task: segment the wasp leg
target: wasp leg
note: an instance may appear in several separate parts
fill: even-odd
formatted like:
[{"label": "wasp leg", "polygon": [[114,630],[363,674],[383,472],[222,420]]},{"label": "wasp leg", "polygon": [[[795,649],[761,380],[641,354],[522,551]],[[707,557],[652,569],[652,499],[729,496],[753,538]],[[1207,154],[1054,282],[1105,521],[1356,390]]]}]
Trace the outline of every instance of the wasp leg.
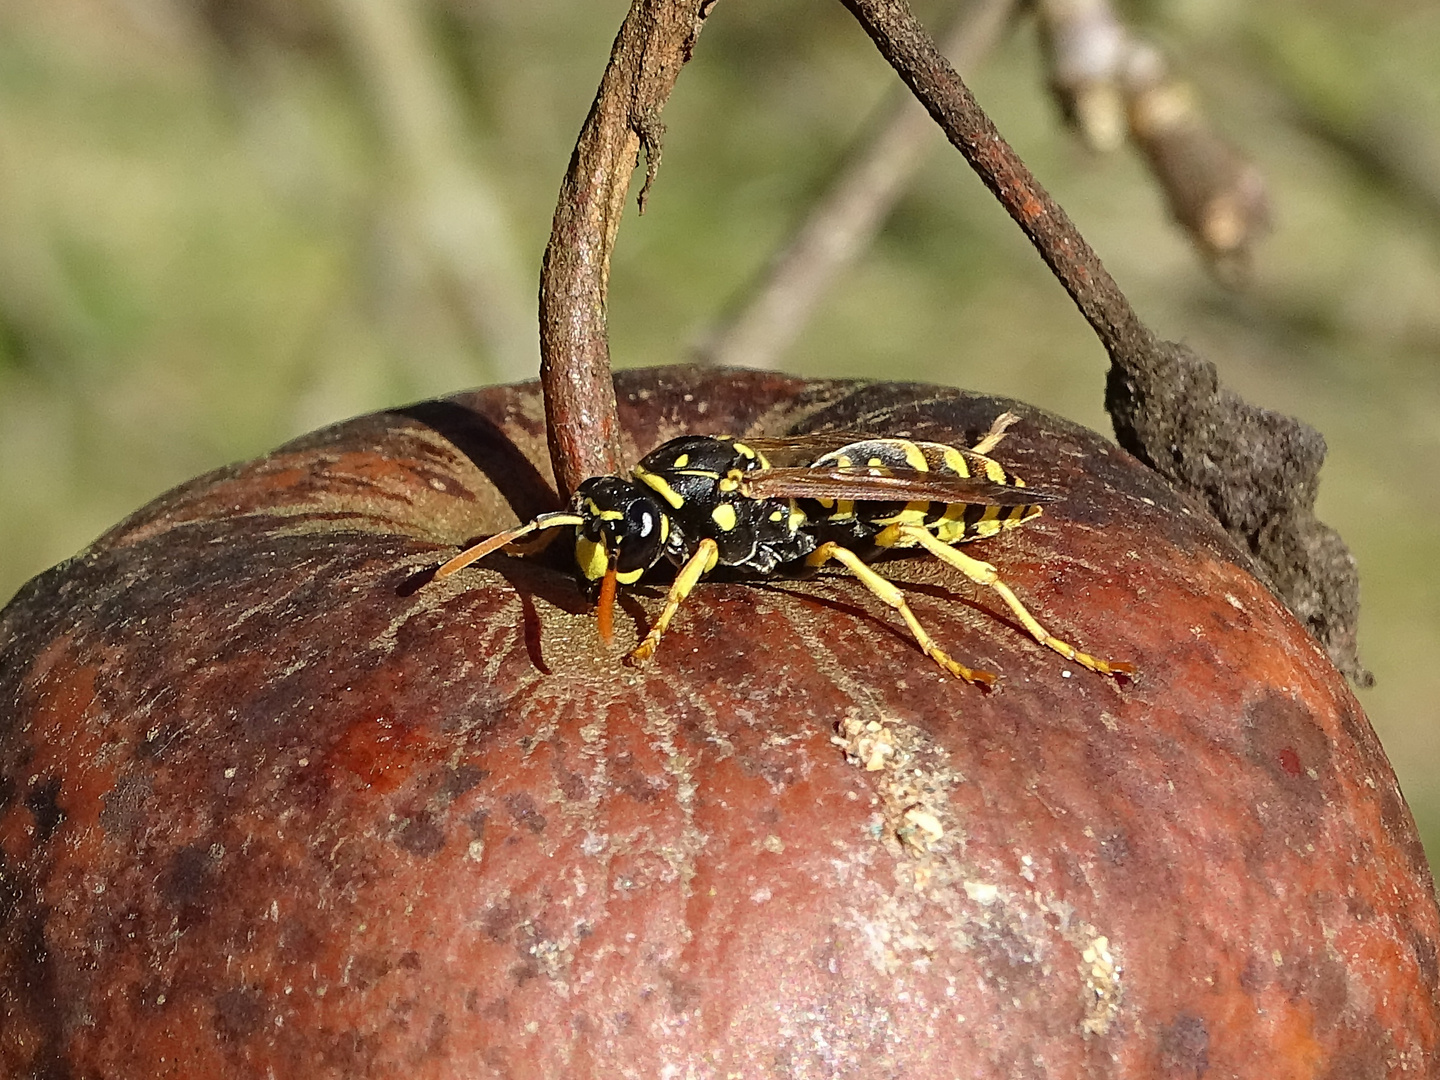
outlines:
[{"label": "wasp leg", "polygon": [[1127,662],[1109,661],[1081,652],[1068,643],[1052,635],[1038,622],[1014,593],[1000,578],[994,566],[969,556],[940,540],[923,527],[900,525],[898,529],[899,534],[910,539],[967,576],[971,581],[995,590],[1030,634],[1040,643],[1070,660],[1101,674],[1134,677],[1136,668]]},{"label": "wasp leg", "polygon": [[705,538],[699,542],[695,553],[684,565],[670,588],[664,608],[645,638],[627,657],[627,663],[637,665],[649,659],[655,651],[662,636],[679,607],[703,575],[713,569],[718,557],[718,546],[713,539]]},{"label": "wasp leg", "polygon": [[990,672],[967,668],[955,661],[938,647],[916,618],[898,587],[865,564],[854,552],[832,541],[823,544],[807,557],[806,564],[816,568],[833,559],[841,563],[881,600],[901,614],[922,650],[947,671],[973,684],[991,686],[997,677]]},{"label": "wasp leg", "polygon": [[989,430],[970,450],[974,453],[986,455],[1002,440],[1008,428],[1020,420],[1020,416],[1008,411],[997,416]]}]

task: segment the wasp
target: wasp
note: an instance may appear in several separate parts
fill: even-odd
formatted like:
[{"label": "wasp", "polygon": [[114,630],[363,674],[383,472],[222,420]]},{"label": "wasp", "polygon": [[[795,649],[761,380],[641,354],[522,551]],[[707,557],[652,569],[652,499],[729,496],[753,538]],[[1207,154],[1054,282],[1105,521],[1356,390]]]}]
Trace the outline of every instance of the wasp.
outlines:
[{"label": "wasp", "polygon": [[664,558],[679,567],[659,616],[627,660],[636,665],[650,658],[680,606],[703,577],[720,566],[762,577],[813,570],[836,561],[902,617],[920,648],[946,671],[973,684],[992,686],[995,674],[962,665],[941,649],[918,621],[901,590],[868,563],[888,550],[920,548],[995,592],[1037,642],[1099,674],[1134,677],[1132,664],[1096,658],[1049,633],[1000,577],[995,567],[957,548],[1033,520],[1055,496],[1029,488],[989,455],[1018,417],[1005,412],[972,447],[854,434],[825,434],[762,440],[690,434],[668,441],[645,456],[627,476],[599,476],[582,481],[569,506],[482,540],[440,566],[433,577],[441,579],[530,534],[566,527],[575,528],[574,558],[582,576],[598,586],[597,623],[603,641],[613,640],[613,607],[618,586],[632,584]]}]

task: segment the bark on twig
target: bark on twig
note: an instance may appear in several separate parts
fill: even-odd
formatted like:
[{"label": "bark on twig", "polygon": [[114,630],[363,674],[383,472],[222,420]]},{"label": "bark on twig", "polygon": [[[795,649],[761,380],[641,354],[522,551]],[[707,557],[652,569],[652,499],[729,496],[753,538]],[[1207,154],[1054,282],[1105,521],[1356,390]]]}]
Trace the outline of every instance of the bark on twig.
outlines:
[{"label": "bark on twig", "polygon": [[1120,444],[1209,507],[1225,528],[1250,550],[1280,596],[1326,648],[1339,668],[1362,684],[1370,680],[1357,655],[1358,582],[1352,557],[1336,533],[1314,518],[1313,507],[1325,448],[1322,436],[1297,420],[1251,406],[1219,384],[1214,366],[1183,345],[1160,340],[1146,327],[1076,228],[1008,146],[903,0],[843,0],[881,52],[1026,234],[1104,343],[1112,363],[1107,384],[1107,404]]},{"label": "bark on twig", "polygon": [[552,460],[561,496],[567,496],[586,477],[621,471],[619,431],[609,360],[606,309],[610,258],[630,181],[642,146],[647,154],[647,175],[640,197],[642,205],[658,166],[663,127],[658,116],[715,0],[634,0],[617,36],[597,96],[583,126],[562,187],[542,271],[540,292],[541,370]]},{"label": "bark on twig", "polygon": [[[710,330],[696,347],[696,360],[713,365],[771,369],[803,330],[831,283],[866,249],[936,144],[932,120],[911,94],[901,91],[886,102],[877,123],[872,124],[797,230],[718,325]],[[970,68],[994,45],[1018,0],[978,0],[942,42],[943,52],[957,68]]]}]

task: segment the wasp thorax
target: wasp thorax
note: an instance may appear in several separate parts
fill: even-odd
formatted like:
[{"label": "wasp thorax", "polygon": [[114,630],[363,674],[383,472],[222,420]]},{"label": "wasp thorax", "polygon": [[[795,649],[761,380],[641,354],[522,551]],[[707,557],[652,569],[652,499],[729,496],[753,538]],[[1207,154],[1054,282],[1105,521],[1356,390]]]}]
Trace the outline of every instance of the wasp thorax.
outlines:
[{"label": "wasp thorax", "polygon": [[585,576],[592,581],[602,578],[613,559],[619,582],[629,584],[657,562],[665,551],[671,529],[670,520],[663,506],[654,494],[632,482],[618,477],[598,477],[584,481],[577,489],[575,507],[584,520],[577,529],[576,558]]}]

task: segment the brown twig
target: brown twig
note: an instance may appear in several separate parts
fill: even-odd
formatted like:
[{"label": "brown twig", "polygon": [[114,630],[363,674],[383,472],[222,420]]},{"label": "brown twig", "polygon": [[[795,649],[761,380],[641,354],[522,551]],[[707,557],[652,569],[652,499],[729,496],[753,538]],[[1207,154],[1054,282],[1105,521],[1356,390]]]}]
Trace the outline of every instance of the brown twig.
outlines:
[{"label": "brown twig", "polygon": [[1066,121],[1094,151],[1108,152],[1120,148],[1125,138],[1125,102],[1120,78],[1130,46],[1130,36],[1108,0],[1034,0],[1033,4],[1051,90]]},{"label": "brown twig", "polygon": [[1251,406],[1219,384],[1214,366],[1184,346],[1160,340],[1145,326],[1078,230],[1008,146],[903,0],[843,0],[884,56],[1027,235],[1100,338],[1111,358],[1106,401],[1120,444],[1209,507],[1228,532],[1249,549],[1279,595],[1326,648],[1339,668],[1363,684],[1370,679],[1357,654],[1358,583],[1353,560],[1339,536],[1314,517],[1313,508],[1325,447],[1319,434],[1297,420]]},{"label": "brown twig", "polygon": [[1109,352],[1133,355],[1154,349],[1154,339],[1094,253],[1067,216],[1037,181],[997,130],[903,0],[841,0],[863,26],[879,50],[1029,238],[1100,337]]},{"label": "brown twig", "polygon": [[[694,351],[699,362],[763,369],[772,367],[801,332],[830,284],[869,244],[934,147],[934,123],[912,95],[901,91],[886,102],[876,123],[870,126],[802,223],[718,325],[706,333]],[[1018,0],[977,0],[942,41],[942,50],[957,68],[970,68],[994,45]]]},{"label": "brown twig", "polygon": [[629,185],[643,146],[647,156],[647,174],[640,196],[641,209],[658,165],[663,127],[658,116],[715,0],[634,0],[617,36],[597,95],[580,133],[560,194],[542,270],[540,293],[541,369],[552,462],[562,497],[570,494],[585,477],[620,472],[619,428],[609,360],[606,311],[610,257]]},{"label": "brown twig", "polygon": [[1251,250],[1272,226],[1268,188],[1260,169],[1219,133],[1200,108],[1192,89],[1172,74],[1163,55],[1153,47],[1132,42],[1123,80],[1131,136],[1145,157],[1168,202],[1173,218],[1186,230],[1222,280],[1242,280],[1248,270]]}]

